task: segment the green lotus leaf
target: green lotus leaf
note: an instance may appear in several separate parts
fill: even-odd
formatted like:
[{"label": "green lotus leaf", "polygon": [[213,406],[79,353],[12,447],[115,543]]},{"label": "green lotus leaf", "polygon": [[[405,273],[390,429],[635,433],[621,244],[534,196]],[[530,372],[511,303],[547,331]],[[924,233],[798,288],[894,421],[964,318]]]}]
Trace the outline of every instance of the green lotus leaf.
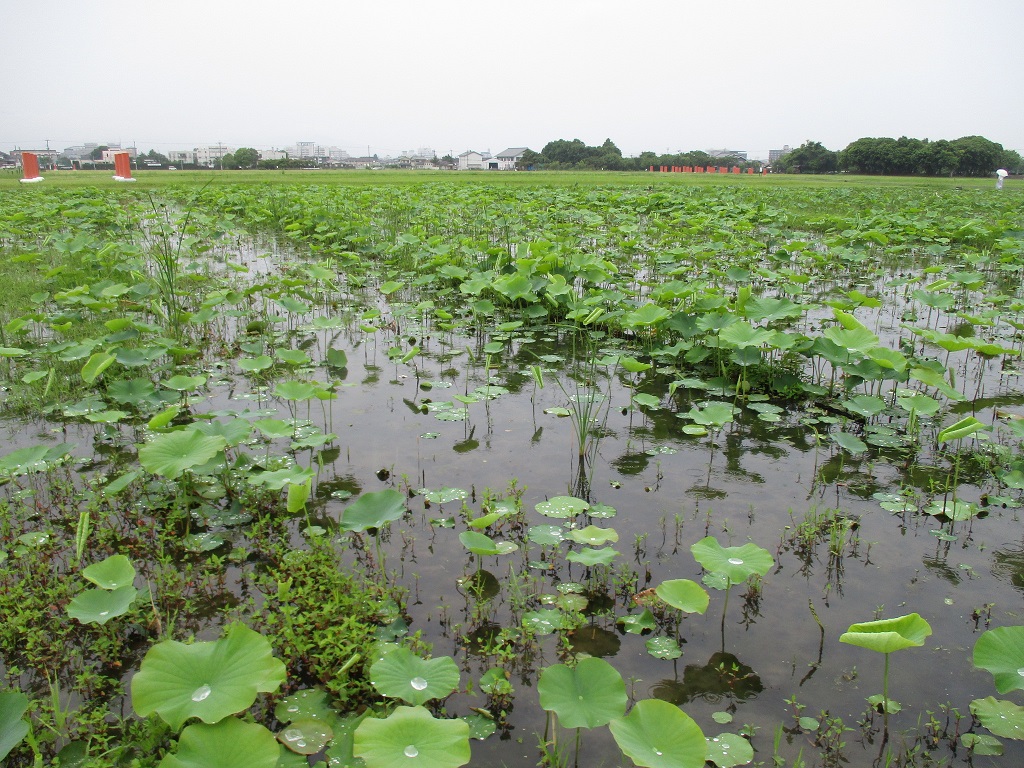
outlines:
[{"label": "green lotus leaf", "polygon": [[344,509],[339,525],[343,530],[354,531],[363,531],[369,528],[379,528],[388,522],[400,519],[406,512],[406,496],[395,489],[386,489],[381,491],[364,493],[358,497],[356,501]]},{"label": "green lotus leaf", "polygon": [[993,676],[997,691],[1001,694],[1024,688],[1024,626],[1002,627],[984,632],[977,641],[974,648],[973,661],[976,667],[989,671]]},{"label": "green lotus leaf", "polygon": [[272,733],[261,725],[246,723],[234,718],[228,718],[214,724],[197,723],[189,726],[181,734],[178,741],[178,751],[174,754],[167,754],[157,768],[238,768],[242,766],[249,768],[273,768],[277,766],[281,751]]},{"label": "green lotus leaf", "polygon": [[942,430],[938,434],[936,439],[939,444],[969,436],[978,432],[985,431],[989,429],[987,425],[972,416],[968,416]]},{"label": "green lotus leaf", "polygon": [[883,653],[888,653],[909,647],[922,646],[925,639],[933,633],[928,622],[916,613],[903,616],[861,623],[852,624],[847,631],[838,639],[842,642]]},{"label": "green lotus leaf", "polygon": [[102,589],[113,590],[133,583],[136,572],[128,558],[123,555],[112,555],[104,560],[86,567],[82,572],[83,577]]},{"label": "green lotus leaf", "polygon": [[669,660],[679,658],[682,654],[682,650],[678,642],[674,638],[660,637],[650,637],[645,643],[648,654],[655,658]]},{"label": "green lotus leaf", "polygon": [[573,668],[560,663],[543,669],[537,685],[541,705],[545,710],[554,711],[565,728],[592,728],[604,725],[624,714],[627,700],[625,684],[620,674],[612,665],[600,658],[590,657],[580,659]]},{"label": "green lotus leaf", "polygon": [[206,383],[207,377],[203,375],[189,376],[179,374],[161,382],[164,387],[177,391],[191,391],[197,389]]},{"label": "green lotus leaf", "polygon": [[292,380],[281,382],[274,388],[274,395],[289,401],[304,401],[312,399],[316,394],[319,387],[313,383]]},{"label": "green lotus leaf", "polygon": [[131,584],[114,589],[88,589],[73,598],[67,607],[67,612],[70,617],[84,623],[93,623],[102,625],[114,617],[122,615],[127,612],[138,593]]},{"label": "green lotus leaf", "polygon": [[454,501],[467,499],[469,495],[465,489],[445,487],[440,489],[434,490],[423,488],[415,492],[431,503],[442,504]]},{"label": "green lotus leaf", "polygon": [[121,380],[113,382],[107,387],[107,395],[109,399],[117,403],[138,406],[151,400],[156,393],[156,389],[149,379],[134,379],[130,380]]},{"label": "green lotus leaf", "polygon": [[224,438],[228,446],[237,446],[249,437],[252,431],[252,424],[245,419],[235,418],[228,421],[197,422],[192,428],[203,434],[213,436],[220,436]]},{"label": "green lotus leaf", "polygon": [[706,760],[721,768],[732,768],[752,762],[754,755],[753,748],[748,740],[737,734],[723,733],[713,737],[705,737],[707,749]]},{"label": "green lotus leaf", "polygon": [[567,554],[566,559],[571,562],[577,562],[589,567],[600,565],[610,565],[619,552],[614,549],[609,547],[600,549],[589,548],[578,552],[574,551]]},{"label": "green lotus leaf", "polygon": [[970,711],[976,716],[983,726],[997,736],[1014,739],[1024,739],[1024,708],[1009,701],[998,700],[990,696],[983,699],[976,699],[970,702]]},{"label": "green lotus leaf", "polygon": [[0,760],[4,759],[24,738],[28,734],[29,728],[28,722],[22,719],[28,708],[29,701],[26,695],[18,691],[5,691],[0,693]]},{"label": "green lotus leaf", "polygon": [[655,588],[655,592],[660,599],[674,608],[690,613],[704,614],[708,607],[710,598],[708,593],[696,582],[686,579],[675,579],[662,582]]},{"label": "green lotus leaf", "polygon": [[277,734],[277,739],[290,751],[300,755],[311,755],[321,751],[331,740],[334,735],[332,727],[325,721],[321,719],[304,718],[294,720]]},{"label": "green lotus leaf", "polygon": [[540,513],[548,517],[559,519],[571,518],[586,511],[590,507],[589,503],[579,498],[567,496],[556,496],[535,505],[535,509]]},{"label": "green lotus leaf", "polygon": [[298,691],[278,702],[274,711],[274,717],[282,723],[287,723],[297,720],[322,720],[326,722],[332,722],[338,715],[336,711],[331,708],[330,698],[325,690],[318,688],[312,688]]},{"label": "green lotus leaf", "polygon": [[302,485],[308,483],[315,473],[312,468],[305,468],[298,466],[293,466],[287,468],[271,471],[256,473],[248,477],[248,482],[253,485],[264,485],[273,490],[281,490],[287,485]]},{"label": "green lotus leaf", "polygon": [[460,534],[459,539],[466,549],[475,554],[482,556],[494,556],[499,554],[499,550],[495,541],[485,534],[475,531],[466,531]]},{"label": "green lotus leaf", "polygon": [[301,349],[278,349],[275,354],[279,359],[289,365],[300,366],[309,364],[311,360],[307,354]]},{"label": "green lotus leaf", "polygon": [[847,432],[830,433],[832,440],[849,453],[856,455],[867,451],[867,444],[859,438]]},{"label": "green lotus leaf", "polygon": [[213,723],[248,708],[260,692],[273,692],[285,681],[286,673],[283,662],[273,657],[270,643],[260,634],[238,622],[228,627],[223,638],[216,641],[196,642],[189,645],[171,640],[162,641],[150,648],[131,684],[132,699],[136,713],[143,717],[155,712],[176,731],[188,718],[197,717],[207,723]]},{"label": "green lotus leaf", "polygon": [[602,528],[589,524],[586,528],[569,531],[569,537],[575,542],[592,546],[599,546],[611,542],[617,542],[619,539],[619,535],[614,529],[606,528]]},{"label": "green lotus leaf", "polygon": [[961,744],[974,755],[983,756],[998,756],[1003,754],[1003,745],[999,740],[991,736],[984,734],[980,734],[966,733],[961,736]]},{"label": "green lotus leaf", "polygon": [[372,684],[382,695],[401,699],[413,705],[420,705],[431,699],[445,698],[459,686],[460,672],[453,659],[447,656],[431,659],[423,659],[406,648],[399,648],[392,651],[371,666],[370,677]]},{"label": "green lotus leaf", "polygon": [[645,608],[643,611],[637,614],[630,614],[617,618],[617,623],[622,625],[625,632],[631,634],[641,634],[645,631],[653,630],[657,626],[653,615],[650,610]]},{"label": "green lotus leaf", "polygon": [[730,583],[741,583],[754,574],[762,576],[774,565],[774,560],[768,551],[752,543],[748,543],[737,547],[722,547],[714,537],[709,536],[691,545],[691,552],[699,564],[709,571],[722,574],[727,577]]},{"label": "green lotus leaf", "polygon": [[471,755],[469,743],[469,726],[462,720],[436,719],[423,707],[398,707],[387,719],[366,718],[357,727],[354,735],[353,754],[364,759],[367,768],[393,768],[398,765],[414,765],[418,768],[457,768],[469,762]]},{"label": "green lotus leaf", "polygon": [[560,611],[553,609],[541,609],[524,613],[522,617],[522,626],[537,635],[548,635],[567,627],[564,615]]},{"label": "green lotus leaf", "polygon": [[256,372],[268,369],[273,365],[273,359],[267,355],[260,355],[253,358],[239,358],[238,363],[239,369],[248,373]]},{"label": "green lotus leaf", "polygon": [[81,376],[86,383],[91,384],[111,365],[116,361],[115,356],[106,352],[92,354],[81,370]]},{"label": "green lotus leaf", "polygon": [[702,731],[692,719],[675,705],[656,699],[638,701],[627,717],[611,721],[609,727],[618,746],[636,765],[645,768],[704,768],[707,752],[707,745]]},{"label": "green lotus leaf", "polygon": [[204,435],[193,428],[159,435],[138,450],[139,460],[145,470],[174,480],[188,469],[207,463],[226,447],[227,442],[223,437]]}]

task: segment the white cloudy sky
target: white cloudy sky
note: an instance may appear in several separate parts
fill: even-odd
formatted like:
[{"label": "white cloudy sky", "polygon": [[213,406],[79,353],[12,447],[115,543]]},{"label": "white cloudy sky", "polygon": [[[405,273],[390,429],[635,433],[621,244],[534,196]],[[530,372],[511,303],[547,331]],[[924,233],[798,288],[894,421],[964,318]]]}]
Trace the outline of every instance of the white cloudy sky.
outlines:
[{"label": "white cloudy sky", "polygon": [[384,155],[427,146],[443,153],[525,146],[538,150],[551,139],[577,138],[594,145],[609,137],[627,154],[727,147],[766,157],[768,149],[815,140],[835,150],[864,135],[948,139],[979,133],[1010,148],[1024,150],[1024,0],[519,0],[513,3],[484,0],[85,0],[0,0],[0,82],[0,150],[111,141],[161,151],[218,143],[269,149],[306,141]]}]

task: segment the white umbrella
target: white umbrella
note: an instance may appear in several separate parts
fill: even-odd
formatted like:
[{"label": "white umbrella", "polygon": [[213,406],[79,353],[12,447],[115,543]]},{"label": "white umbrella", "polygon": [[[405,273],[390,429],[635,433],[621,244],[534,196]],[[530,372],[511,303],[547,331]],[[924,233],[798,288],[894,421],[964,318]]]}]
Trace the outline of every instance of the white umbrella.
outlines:
[{"label": "white umbrella", "polygon": [[1009,175],[1007,170],[1003,169],[998,169],[996,172],[997,176],[1004,178],[1008,176]]}]

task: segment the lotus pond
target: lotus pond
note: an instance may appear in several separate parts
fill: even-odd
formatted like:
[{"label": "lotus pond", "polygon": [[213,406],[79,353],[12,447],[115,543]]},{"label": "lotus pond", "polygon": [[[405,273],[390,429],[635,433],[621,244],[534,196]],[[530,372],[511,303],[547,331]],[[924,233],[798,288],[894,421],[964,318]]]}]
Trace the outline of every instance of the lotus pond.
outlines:
[{"label": "lotus pond", "polygon": [[1020,765],[1024,758],[1024,537],[1019,520],[1024,488],[1024,195],[972,185],[783,185],[679,179],[601,184],[496,184],[482,177],[473,183],[169,186],[154,191],[96,187],[8,189],[0,199],[0,326],[6,444],[0,452],[0,754],[10,766],[654,766]]}]

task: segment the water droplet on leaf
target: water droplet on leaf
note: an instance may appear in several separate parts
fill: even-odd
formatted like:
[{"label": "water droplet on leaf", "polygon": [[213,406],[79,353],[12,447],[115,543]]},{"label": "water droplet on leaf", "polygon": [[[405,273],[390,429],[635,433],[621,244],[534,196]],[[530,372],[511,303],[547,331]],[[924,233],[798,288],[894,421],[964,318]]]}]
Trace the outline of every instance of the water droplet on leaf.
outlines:
[{"label": "water droplet on leaf", "polygon": [[206,699],[211,693],[211,689],[209,685],[205,684],[195,690],[191,697],[194,702],[200,702]]},{"label": "water droplet on leaf", "polygon": [[419,753],[417,748],[413,745],[407,745],[404,750],[404,754],[408,757],[412,758],[417,757]]},{"label": "water droplet on leaf", "polygon": [[733,557],[735,558],[729,558],[728,561],[730,564],[737,565],[741,565],[745,562],[742,559]]},{"label": "water droplet on leaf", "polygon": [[423,678],[418,676],[413,678],[410,682],[411,686],[417,691],[421,691],[427,688],[428,682]]}]

